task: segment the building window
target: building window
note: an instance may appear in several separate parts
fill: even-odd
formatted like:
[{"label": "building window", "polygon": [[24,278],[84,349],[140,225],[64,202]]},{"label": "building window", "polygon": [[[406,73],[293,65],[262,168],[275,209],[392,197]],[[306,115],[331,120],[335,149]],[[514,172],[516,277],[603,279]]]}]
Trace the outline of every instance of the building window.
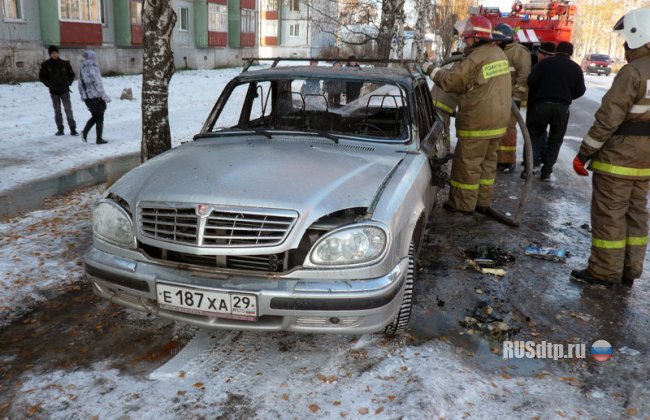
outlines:
[{"label": "building window", "polygon": [[251,9],[241,9],[241,33],[256,33],[256,27],[257,15],[255,10]]},{"label": "building window", "polygon": [[22,0],[3,0],[3,14],[4,18],[8,19],[23,20],[22,5]]},{"label": "building window", "polygon": [[262,26],[263,36],[277,37],[278,35],[278,21],[276,20],[262,20]]},{"label": "building window", "polygon": [[189,8],[183,7],[179,9],[179,30],[182,31],[188,31],[189,29]]},{"label": "building window", "polygon": [[290,11],[297,12],[301,11],[300,10],[300,1],[298,0],[289,0],[289,7]]},{"label": "building window", "polygon": [[60,0],[60,16],[62,20],[72,20],[88,22],[94,22],[101,23],[101,7],[100,0]]},{"label": "building window", "polygon": [[278,0],[262,0],[262,10],[267,11],[278,11]]},{"label": "building window", "polygon": [[298,37],[300,36],[300,32],[299,27],[300,27],[299,23],[295,23],[297,24],[291,24],[289,27],[289,36],[292,37]]},{"label": "building window", "polygon": [[106,7],[105,0],[100,0],[100,20],[103,25],[107,26],[106,11],[105,13]]},{"label": "building window", "polygon": [[140,0],[131,0],[130,2],[130,6],[131,24],[134,25],[142,25],[142,1]]},{"label": "building window", "polygon": [[219,32],[228,32],[228,9],[226,5],[210,3],[208,5],[208,31]]}]

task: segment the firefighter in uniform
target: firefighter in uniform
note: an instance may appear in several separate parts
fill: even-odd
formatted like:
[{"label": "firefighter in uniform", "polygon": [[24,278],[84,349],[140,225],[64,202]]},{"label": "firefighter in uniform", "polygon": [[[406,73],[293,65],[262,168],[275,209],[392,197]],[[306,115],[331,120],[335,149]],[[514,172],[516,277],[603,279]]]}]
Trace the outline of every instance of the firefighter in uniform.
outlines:
[{"label": "firefighter in uniform", "polygon": [[492,201],[492,191],[496,174],[497,156],[496,150],[500,139],[506,132],[510,114],[511,90],[509,64],[503,51],[492,43],[492,26],[488,19],[482,16],[472,16],[456,26],[466,47],[464,51],[467,57],[449,70],[431,66],[427,70],[435,83],[445,91],[458,94],[458,107],[455,124],[458,141],[456,145],[451,172],[449,199],[443,206],[446,210],[470,214],[476,210],[483,213],[487,213]]},{"label": "firefighter in uniform", "polygon": [[579,153],[573,161],[574,170],[580,175],[587,176],[584,164],[590,160],[589,168],[594,172],[591,210],[592,238],[591,254],[587,269],[571,271],[573,280],[610,286],[617,283],[632,286],[634,279],[641,277],[648,238],[648,216],[647,201],[650,179],[650,8],[631,10],[616,23],[614,31],[621,33],[625,39],[625,46],[627,64],[618,73],[595,115],[595,121],[582,142]]},{"label": "firefighter in uniform", "polygon": [[[494,39],[499,41],[499,45],[503,50],[509,62],[512,87],[512,98],[519,109],[522,102],[526,101],[527,95],[527,78],[531,71],[531,63],[532,63],[530,51],[526,47],[519,43],[514,41],[514,33],[512,28],[508,24],[500,23],[494,28],[493,35]],[[515,114],[511,113],[507,132],[502,138],[497,150],[497,157],[498,169],[505,173],[511,173],[515,170],[516,160],[517,132],[517,120]]]}]

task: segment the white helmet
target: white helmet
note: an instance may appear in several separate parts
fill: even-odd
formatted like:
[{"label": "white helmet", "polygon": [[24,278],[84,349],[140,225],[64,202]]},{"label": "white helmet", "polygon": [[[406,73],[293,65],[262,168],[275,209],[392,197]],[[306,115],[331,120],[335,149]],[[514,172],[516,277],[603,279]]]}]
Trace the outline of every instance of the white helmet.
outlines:
[{"label": "white helmet", "polygon": [[616,23],[613,29],[624,37],[630,49],[634,49],[639,48],[650,42],[650,8],[640,8],[628,12]]}]

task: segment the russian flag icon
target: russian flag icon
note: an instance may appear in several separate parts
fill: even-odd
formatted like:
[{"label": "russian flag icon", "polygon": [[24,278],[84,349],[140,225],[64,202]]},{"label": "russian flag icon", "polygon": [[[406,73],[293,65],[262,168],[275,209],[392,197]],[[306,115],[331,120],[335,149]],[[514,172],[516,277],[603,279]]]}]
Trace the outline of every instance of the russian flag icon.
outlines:
[{"label": "russian flag icon", "polygon": [[601,362],[609,360],[612,356],[613,352],[613,349],[609,342],[602,340],[598,340],[592,344],[591,348],[591,352],[592,358],[596,361]]}]

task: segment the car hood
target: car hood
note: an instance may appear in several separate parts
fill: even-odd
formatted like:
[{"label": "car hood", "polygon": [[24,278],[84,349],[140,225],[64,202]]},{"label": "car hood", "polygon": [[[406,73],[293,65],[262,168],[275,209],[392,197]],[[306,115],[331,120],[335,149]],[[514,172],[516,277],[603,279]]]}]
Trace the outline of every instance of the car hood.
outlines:
[{"label": "car hood", "polygon": [[141,202],[201,203],[231,206],[256,207],[296,210],[303,214],[314,212],[316,216],[351,207],[369,207],[383,182],[405,155],[392,149],[379,151],[373,147],[303,141],[261,139],[257,140],[203,139],[172,150],[144,164],[127,174],[112,187],[110,191],[125,199],[132,205]]},{"label": "car hood", "polygon": [[590,65],[593,65],[606,66],[610,64],[609,62],[605,61],[588,61],[589,66]]}]

